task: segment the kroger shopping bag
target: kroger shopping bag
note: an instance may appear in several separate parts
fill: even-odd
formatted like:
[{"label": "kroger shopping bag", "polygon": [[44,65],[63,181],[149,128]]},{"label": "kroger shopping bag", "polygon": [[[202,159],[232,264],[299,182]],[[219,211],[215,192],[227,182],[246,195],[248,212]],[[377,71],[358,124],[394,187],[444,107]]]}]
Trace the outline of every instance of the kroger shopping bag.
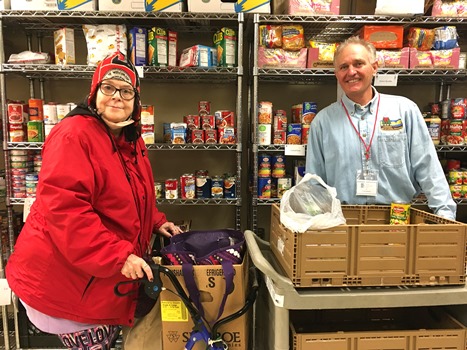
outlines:
[{"label": "kroger shopping bag", "polygon": [[347,223],[342,212],[340,200],[336,198],[337,193],[335,188],[329,186],[317,175],[307,173],[299,183],[285,192],[280,203],[280,221],[284,226],[292,231],[301,233],[310,229],[321,230]]}]

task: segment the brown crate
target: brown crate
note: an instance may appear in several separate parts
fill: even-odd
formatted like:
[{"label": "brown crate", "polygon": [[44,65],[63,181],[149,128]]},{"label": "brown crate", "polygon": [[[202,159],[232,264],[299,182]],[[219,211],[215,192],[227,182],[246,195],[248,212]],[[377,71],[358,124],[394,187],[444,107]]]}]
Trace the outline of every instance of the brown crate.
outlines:
[{"label": "brown crate", "polygon": [[367,350],[371,349],[388,350],[420,350],[424,349],[455,350],[466,350],[466,327],[441,309],[435,308],[406,308],[404,309],[335,310],[319,310],[296,313],[291,315],[291,330],[294,350]]},{"label": "brown crate", "polygon": [[286,274],[291,280],[295,287],[377,286],[388,286],[411,285],[415,286],[460,285],[465,283],[467,225],[456,221],[448,220],[424,211],[411,208],[411,223],[407,225],[389,225],[390,206],[341,206],[348,223],[329,229],[295,234],[280,223],[280,213],[279,206],[273,204],[271,218],[271,232],[270,237],[271,249]]}]

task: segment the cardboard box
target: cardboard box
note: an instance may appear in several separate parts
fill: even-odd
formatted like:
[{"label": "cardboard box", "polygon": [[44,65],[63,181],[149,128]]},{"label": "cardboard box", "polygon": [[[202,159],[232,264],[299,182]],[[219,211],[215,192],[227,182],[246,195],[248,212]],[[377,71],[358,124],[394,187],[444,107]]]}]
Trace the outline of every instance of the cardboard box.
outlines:
[{"label": "cardboard box", "polygon": [[12,1],[11,2],[11,9],[14,10],[27,10],[48,11],[54,11],[58,10],[57,0],[14,0]]},{"label": "cardboard box", "polygon": [[467,240],[467,224],[448,219],[414,208],[410,208],[410,225],[389,225],[390,206],[362,205],[342,205],[342,211],[347,221],[346,224],[324,230],[308,230],[297,235],[280,223],[280,207],[274,203],[271,214],[271,229],[270,238],[271,250],[284,271],[295,287],[337,287],[350,286],[354,287],[367,286],[424,286],[463,285],[466,281],[465,272]]},{"label": "cardboard box", "polygon": [[377,0],[376,4],[375,15],[394,15],[407,16],[424,13],[424,0],[409,0],[411,1],[403,0]]},{"label": "cardboard box", "polygon": [[11,6],[10,0],[0,0],[0,11],[4,10],[8,10],[12,7]]},{"label": "cardboard box", "polygon": [[[162,291],[160,296],[161,306],[163,350],[177,350],[184,349],[193,327],[192,319],[180,298],[168,291]],[[212,323],[216,320],[218,312],[225,290],[225,281],[221,265],[199,265],[194,267],[194,277],[200,291],[201,301],[207,321]],[[234,291],[228,296],[221,319],[236,312],[245,305],[248,288],[248,261],[246,257],[241,265],[234,265],[235,272],[234,281]],[[249,312],[241,317],[225,324],[219,330],[230,349],[248,349]],[[175,273],[182,286],[186,290],[181,266],[166,266]],[[172,284],[165,275],[163,275],[163,286],[171,290],[175,290]],[[201,350],[207,348],[203,342],[198,342],[194,349]]]},{"label": "cardboard box", "polygon": [[182,0],[157,0],[149,6],[148,1],[144,0],[122,0],[117,2],[114,0],[99,0],[99,11],[120,11],[139,12],[143,11],[152,12],[183,12],[184,8],[184,4]]},{"label": "cardboard box", "polygon": [[372,43],[376,49],[401,49],[403,46],[403,40],[404,30],[403,26],[399,25],[377,25],[373,26],[369,25],[364,25],[360,31],[360,37],[367,41]]},{"label": "cardboard box", "polygon": [[409,68],[409,63],[410,51],[408,47],[405,47],[400,50],[377,50],[377,56],[378,64],[379,68],[390,68],[405,69]]},{"label": "cardboard box", "polygon": [[324,68],[334,68],[333,63],[333,61],[325,61],[319,60],[319,48],[308,48],[307,57],[307,68],[323,69]]},{"label": "cardboard box", "polygon": [[325,5],[323,5],[323,1],[315,0],[278,0],[273,2],[274,7],[273,12],[275,14],[305,15],[340,15],[340,0],[331,0],[331,2],[324,2]]},{"label": "cardboard box", "polygon": [[188,12],[213,13],[234,13],[243,12],[266,13],[271,13],[270,4],[270,0],[239,0],[236,2],[229,0],[188,0]]},{"label": "cardboard box", "polygon": [[447,17],[467,17],[467,0],[450,1],[440,0],[435,0],[433,4],[432,11],[432,16]]},{"label": "cardboard box", "polygon": [[59,65],[64,65],[75,64],[75,54],[74,31],[72,28],[62,28],[55,31],[54,34],[54,43],[55,63]]},{"label": "cardboard box", "polygon": [[413,69],[422,68],[431,69],[435,68],[448,69],[459,69],[460,52],[460,48],[455,48],[451,50],[441,50],[419,51],[414,48],[410,48],[409,68]]}]

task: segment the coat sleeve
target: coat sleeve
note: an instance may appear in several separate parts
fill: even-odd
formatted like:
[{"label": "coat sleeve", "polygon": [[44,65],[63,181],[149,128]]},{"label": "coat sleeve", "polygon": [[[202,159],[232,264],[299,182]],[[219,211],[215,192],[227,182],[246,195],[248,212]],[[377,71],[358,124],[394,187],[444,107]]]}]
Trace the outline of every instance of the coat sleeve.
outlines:
[{"label": "coat sleeve", "polygon": [[436,151],[422,116],[417,106],[414,103],[409,113],[409,119],[412,123],[410,149],[410,155],[413,173],[416,180],[427,197],[429,207],[436,214],[446,218],[455,220],[457,207],[452,198],[447,180],[438,158]]},{"label": "coat sleeve", "polygon": [[[43,161],[38,189],[38,198],[41,202],[44,209],[45,226],[51,241],[58,251],[69,263],[93,276],[106,278],[119,272],[129,254],[133,252],[133,244],[128,240],[123,239],[107,229],[94,209],[92,204],[95,197],[95,171],[89,152],[90,145],[83,141],[76,133],[60,131],[50,135],[48,141],[43,148]],[[92,147],[103,147],[97,144]]]},{"label": "coat sleeve", "polygon": [[166,222],[168,221],[166,218],[165,214],[159,211],[155,205],[154,208],[154,215],[153,213],[154,221],[154,229],[156,229],[156,230]]}]

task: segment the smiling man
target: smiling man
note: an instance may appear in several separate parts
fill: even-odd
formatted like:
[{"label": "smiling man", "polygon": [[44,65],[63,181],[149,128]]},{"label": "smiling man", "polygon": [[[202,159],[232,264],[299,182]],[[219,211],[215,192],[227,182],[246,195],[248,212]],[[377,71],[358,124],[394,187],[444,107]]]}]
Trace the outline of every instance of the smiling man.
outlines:
[{"label": "smiling man", "polygon": [[306,163],[306,172],[319,175],[327,184],[336,188],[338,197],[344,204],[389,204],[393,202],[409,203],[422,191],[427,197],[429,207],[438,215],[455,220],[456,212],[456,205],[451,196],[448,184],[421,112],[415,103],[407,98],[400,96],[381,94],[372,86],[372,79],[376,75],[378,67],[375,49],[373,45],[357,37],[351,37],[339,45],[334,57],[335,76],[344,93],[339,100],[319,112],[311,124],[308,140]]}]

